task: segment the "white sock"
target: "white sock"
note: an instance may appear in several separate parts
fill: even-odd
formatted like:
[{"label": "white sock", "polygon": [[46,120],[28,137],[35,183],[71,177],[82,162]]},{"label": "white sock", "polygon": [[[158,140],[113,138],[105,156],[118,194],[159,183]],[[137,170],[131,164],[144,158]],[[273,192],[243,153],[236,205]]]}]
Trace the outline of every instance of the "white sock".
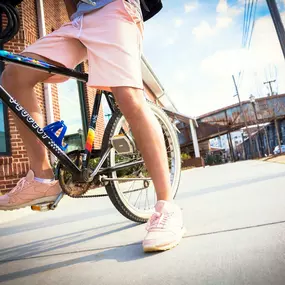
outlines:
[{"label": "white sock", "polygon": [[34,177],[34,180],[41,183],[47,184],[52,182],[56,179],[52,178],[54,179],[44,179],[36,177]]}]

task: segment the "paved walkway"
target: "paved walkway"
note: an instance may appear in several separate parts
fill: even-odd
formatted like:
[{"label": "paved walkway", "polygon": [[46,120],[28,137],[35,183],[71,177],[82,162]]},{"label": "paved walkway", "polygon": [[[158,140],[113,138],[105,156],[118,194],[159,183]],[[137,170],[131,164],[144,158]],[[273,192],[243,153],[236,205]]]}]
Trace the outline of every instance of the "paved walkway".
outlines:
[{"label": "paved walkway", "polygon": [[187,232],[181,244],[173,250],[158,254],[143,254],[141,246],[141,240],[144,234],[144,225],[137,225],[127,220],[118,213],[107,198],[102,198],[87,200],[64,199],[55,212],[37,213],[21,210],[9,218],[9,214],[0,213],[0,284],[42,284],[109,284],[145,284],[212,284],[222,285],[263,284],[285,285],[285,206],[285,165],[258,161],[251,161],[206,168],[190,170],[183,172],[180,189],[177,201],[184,211]]}]

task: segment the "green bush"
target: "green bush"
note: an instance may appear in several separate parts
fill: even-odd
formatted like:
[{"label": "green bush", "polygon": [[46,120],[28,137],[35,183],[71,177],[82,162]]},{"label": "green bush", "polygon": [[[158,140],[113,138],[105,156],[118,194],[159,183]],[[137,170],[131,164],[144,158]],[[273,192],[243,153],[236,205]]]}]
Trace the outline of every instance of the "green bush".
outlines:
[{"label": "green bush", "polygon": [[181,153],[181,160],[182,162],[191,158],[191,156],[189,154],[185,153]]},{"label": "green bush", "polygon": [[206,157],[205,162],[206,165],[215,165],[222,164],[222,157],[219,155],[208,154]]}]

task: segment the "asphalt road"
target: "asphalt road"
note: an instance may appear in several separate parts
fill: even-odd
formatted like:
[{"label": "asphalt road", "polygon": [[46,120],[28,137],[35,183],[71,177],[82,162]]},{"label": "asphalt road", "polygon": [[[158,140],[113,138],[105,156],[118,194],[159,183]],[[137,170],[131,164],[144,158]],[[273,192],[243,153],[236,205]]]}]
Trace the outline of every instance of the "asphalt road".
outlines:
[{"label": "asphalt road", "polygon": [[274,163],[251,161],[206,168],[183,171],[177,203],[183,208],[187,233],[179,246],[172,250],[157,254],[144,254],[141,247],[141,240],[144,235],[144,225],[137,225],[127,220],[118,213],[107,198],[101,198],[86,200],[64,199],[55,212],[37,213],[31,212],[27,209],[11,213],[0,213],[0,284],[42,284],[100,284],[145,284],[216,284],[220,285],[263,284],[285,285],[285,165]]}]

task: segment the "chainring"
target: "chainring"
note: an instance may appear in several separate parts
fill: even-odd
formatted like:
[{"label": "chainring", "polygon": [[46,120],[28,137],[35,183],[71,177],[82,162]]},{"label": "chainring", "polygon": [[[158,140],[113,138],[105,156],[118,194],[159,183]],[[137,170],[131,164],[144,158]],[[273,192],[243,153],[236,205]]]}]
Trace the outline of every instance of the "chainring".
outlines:
[{"label": "chainring", "polygon": [[[61,187],[64,193],[73,198],[78,198],[85,194],[89,189],[92,183],[92,182],[81,183],[73,180],[73,176],[72,173],[65,169],[63,165],[59,162],[58,166],[58,179]],[[67,155],[79,169],[82,167],[82,160],[84,153],[84,152],[77,150],[67,153]]]}]

